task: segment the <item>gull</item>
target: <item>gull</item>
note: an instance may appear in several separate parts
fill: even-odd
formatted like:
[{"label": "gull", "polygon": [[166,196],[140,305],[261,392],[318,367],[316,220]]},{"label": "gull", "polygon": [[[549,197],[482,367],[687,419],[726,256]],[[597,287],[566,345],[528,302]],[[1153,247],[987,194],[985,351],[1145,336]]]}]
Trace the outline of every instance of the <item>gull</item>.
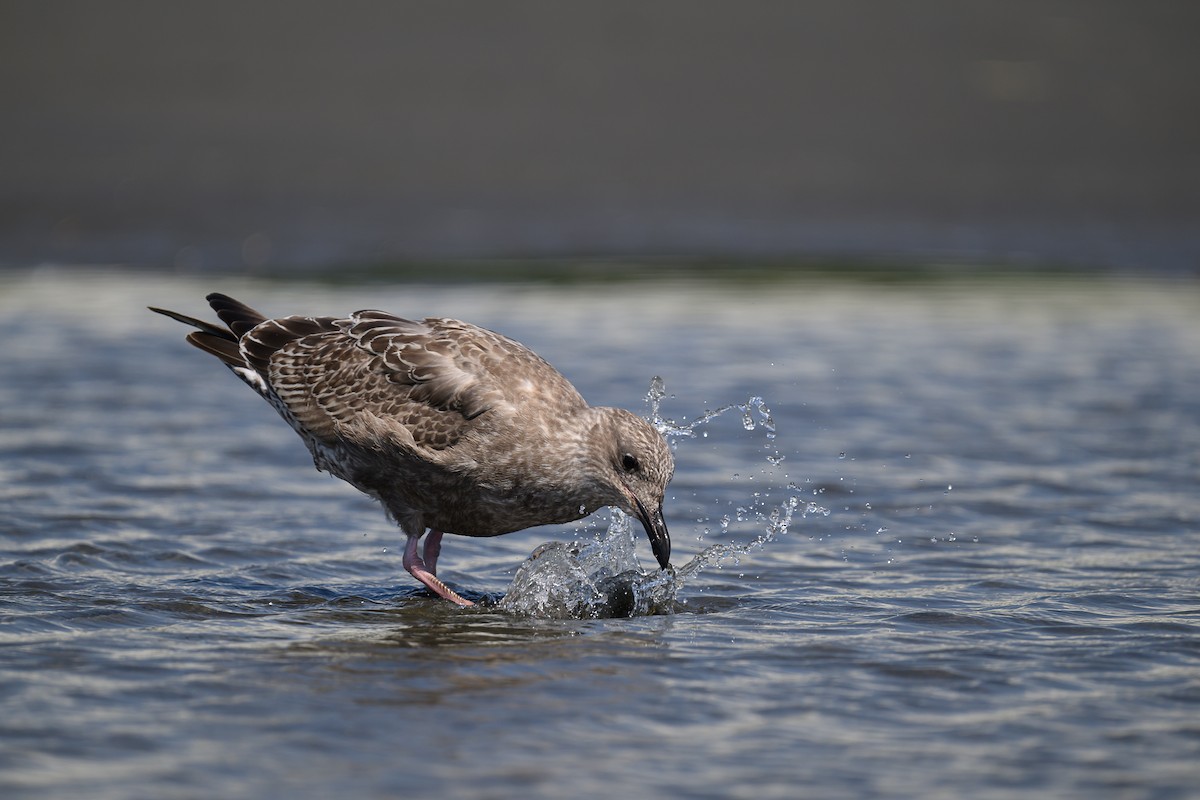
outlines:
[{"label": "gull", "polygon": [[624,409],[590,406],[563,375],[525,346],[498,333],[459,320],[444,318],[406,319],[376,310],[361,310],[344,317],[290,316],[272,319],[222,293],[205,297],[223,326],[151,306],[152,310],[195,328],[186,341],[217,358],[276,409],[305,442],[317,468],[343,480],[378,500],[406,535],[403,568],[436,595],[461,606],[473,605],[435,575],[444,533],[487,538],[541,525],[572,522],[606,506],[617,508],[641,521],[660,568],[670,570],[670,539],[663,515],[663,499],[675,466],[670,448],[652,423]]}]

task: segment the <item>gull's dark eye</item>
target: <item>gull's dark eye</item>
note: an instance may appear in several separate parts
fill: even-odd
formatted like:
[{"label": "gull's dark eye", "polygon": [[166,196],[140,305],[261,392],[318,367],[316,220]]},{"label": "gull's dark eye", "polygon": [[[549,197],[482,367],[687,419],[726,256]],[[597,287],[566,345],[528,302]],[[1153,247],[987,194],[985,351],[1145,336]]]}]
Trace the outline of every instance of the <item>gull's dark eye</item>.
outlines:
[{"label": "gull's dark eye", "polygon": [[630,453],[626,453],[622,456],[621,465],[622,469],[627,473],[631,473],[636,471],[641,467],[637,457]]}]

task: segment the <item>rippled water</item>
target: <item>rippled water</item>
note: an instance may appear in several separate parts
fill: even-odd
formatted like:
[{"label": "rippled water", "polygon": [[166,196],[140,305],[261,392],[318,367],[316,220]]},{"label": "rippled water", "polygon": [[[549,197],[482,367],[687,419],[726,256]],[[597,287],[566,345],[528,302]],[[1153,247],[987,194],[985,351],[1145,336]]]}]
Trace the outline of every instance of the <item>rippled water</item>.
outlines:
[{"label": "rippled water", "polygon": [[[1200,307],[1195,284],[1111,280],[951,282],[896,287],[760,280],[750,284],[477,287],[323,286],[41,270],[0,275],[0,719],[0,794],[7,798],[374,797],[951,797],[1197,797],[1200,769]],[[504,606],[518,569],[544,541],[653,565],[644,536],[622,537],[620,518],[480,540],[447,537],[439,572],[489,606],[463,610],[429,599],[400,568],[401,538],[371,501],[314,469],[300,442],[270,409],[211,359],[183,344],[181,327],[143,310],[148,303],[197,314],[214,288],[272,312],[338,313],[362,307],[462,317],[518,337],[554,362],[592,402],[651,411],[644,398],[653,375],[666,380],[660,414],[681,429],[724,404],[746,404],[753,431],[735,408],[676,438],[678,467],[667,508],[677,566],[706,551],[713,564],[683,577],[665,614],[602,619]],[[793,511],[783,533],[776,510]]]}]

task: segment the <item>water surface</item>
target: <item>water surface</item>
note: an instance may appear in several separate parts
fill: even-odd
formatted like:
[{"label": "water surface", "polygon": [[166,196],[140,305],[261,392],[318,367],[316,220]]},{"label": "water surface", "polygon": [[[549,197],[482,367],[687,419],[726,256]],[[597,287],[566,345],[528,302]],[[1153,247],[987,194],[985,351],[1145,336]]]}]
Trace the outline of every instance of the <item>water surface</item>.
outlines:
[{"label": "water surface", "polygon": [[[947,282],[898,287],[802,281],[561,287],[322,286],[37,269],[0,276],[0,695],[0,787],[5,797],[390,797],[420,793],[457,797],[927,797],[1194,797],[1200,778],[1200,310],[1193,284],[1107,280]],[[222,290],[272,313],[339,313],[363,307],[461,317],[510,334],[549,358],[591,401],[651,412],[644,399],[652,376],[666,381],[660,414],[682,427],[718,407],[760,396],[774,426],[746,430],[736,408],[676,438],[678,467],[667,507],[677,565],[713,545],[745,547],[767,534],[772,511],[797,498],[787,532],[689,576],[671,613],[611,619],[550,619],[493,606],[463,610],[430,599],[400,568],[401,537],[370,500],[314,469],[301,443],[270,409],[212,359],[182,343],[183,328],[143,310],[148,303],[199,314],[207,291]],[[448,537],[439,570],[452,585],[486,598],[502,598],[522,562],[544,541],[604,542],[609,520],[484,540]],[[643,566],[654,562],[641,536],[632,545]]]}]

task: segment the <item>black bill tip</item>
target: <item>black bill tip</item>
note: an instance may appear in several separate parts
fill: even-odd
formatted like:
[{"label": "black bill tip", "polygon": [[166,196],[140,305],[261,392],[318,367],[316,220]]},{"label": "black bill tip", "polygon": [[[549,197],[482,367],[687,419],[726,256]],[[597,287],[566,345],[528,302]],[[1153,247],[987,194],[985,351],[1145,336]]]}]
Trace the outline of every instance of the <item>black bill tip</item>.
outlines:
[{"label": "black bill tip", "polygon": [[671,543],[669,533],[664,520],[661,507],[652,512],[648,511],[641,501],[636,500],[638,517],[644,527],[659,566],[664,570],[668,570],[670,566]]}]

